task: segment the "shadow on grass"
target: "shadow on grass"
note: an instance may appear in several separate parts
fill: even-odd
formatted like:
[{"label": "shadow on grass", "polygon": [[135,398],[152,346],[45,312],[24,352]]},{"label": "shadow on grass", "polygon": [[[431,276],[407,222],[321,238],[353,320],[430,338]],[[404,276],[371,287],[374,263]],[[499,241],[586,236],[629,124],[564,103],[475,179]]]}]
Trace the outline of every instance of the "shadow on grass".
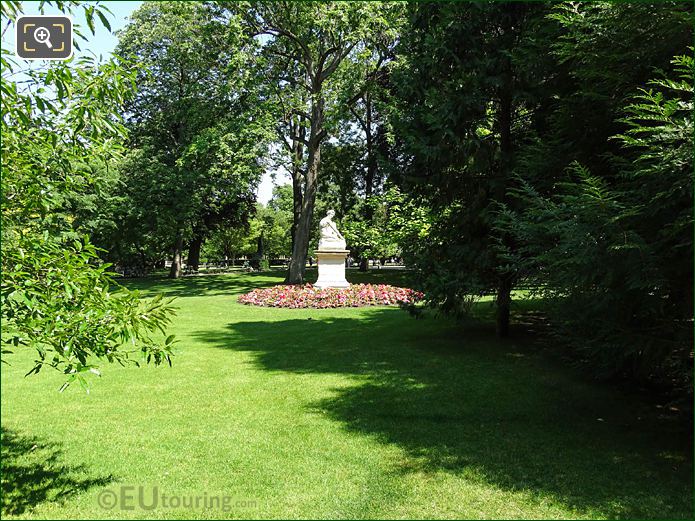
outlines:
[{"label": "shadow on grass", "polygon": [[387,269],[371,269],[366,272],[361,272],[355,268],[346,270],[346,279],[351,283],[355,283],[388,284],[401,287],[412,287],[412,273],[406,270],[385,268]]},{"label": "shadow on grass", "polygon": [[[116,279],[120,284],[132,290],[140,290],[144,296],[152,296],[158,294],[171,297],[208,296],[228,294],[241,294],[260,287],[266,287],[282,283],[287,271],[280,269],[275,269],[263,272],[235,272],[223,274],[197,275],[186,276],[176,279],[170,279],[163,275],[129,279]],[[409,286],[409,273],[403,270],[374,270],[364,273],[354,269],[347,270],[346,278],[352,283],[390,284],[398,286]],[[313,283],[317,278],[317,268],[313,267],[306,270],[306,280]]]},{"label": "shadow on grass", "polygon": [[169,297],[211,296],[229,294],[239,294],[247,292],[259,287],[265,287],[282,283],[284,272],[274,270],[267,272],[254,272],[248,273],[236,272],[227,274],[199,275],[186,276],[176,279],[170,279],[164,276],[133,279],[116,279],[120,284],[132,290],[140,290],[144,296],[151,296],[159,294]]},{"label": "shadow on grass", "polygon": [[351,375],[356,380],[353,387],[335,389],[333,398],[307,404],[307,409],[317,411],[342,424],[347,431],[368,435],[403,448],[410,456],[394,473],[467,473],[504,490],[528,492],[538,501],[550,495],[581,514],[603,517],[683,518],[692,516],[692,455],[686,451],[687,437],[678,424],[655,418],[651,408],[606,386],[586,381],[542,357],[523,325],[517,324],[509,341],[495,340],[492,328],[482,323],[462,328],[450,321],[431,318],[415,320],[398,310],[378,308],[365,311],[357,319],[329,317],[318,310],[312,319],[230,323],[226,331],[200,332],[196,337],[219,347],[253,353],[258,367],[270,371]]},{"label": "shadow on grass", "polygon": [[26,437],[2,427],[1,441],[2,497],[2,515],[19,515],[45,501],[61,501],[95,486],[103,486],[114,480],[111,476],[99,478],[74,477],[85,472],[82,467],[67,466],[60,463],[60,451],[57,445],[45,442],[32,437]]}]

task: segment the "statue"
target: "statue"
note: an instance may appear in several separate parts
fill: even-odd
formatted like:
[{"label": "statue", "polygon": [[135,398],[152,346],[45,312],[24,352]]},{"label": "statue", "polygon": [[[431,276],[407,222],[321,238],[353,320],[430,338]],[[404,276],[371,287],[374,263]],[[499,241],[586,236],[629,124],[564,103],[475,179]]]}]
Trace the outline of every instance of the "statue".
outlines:
[{"label": "statue", "polygon": [[336,213],[332,210],[328,210],[327,214],[320,222],[320,235],[319,246],[315,253],[317,258],[318,272],[318,279],[314,285],[316,288],[341,288],[350,287],[345,277],[345,262],[346,258],[349,253],[346,249],[346,242],[344,238],[337,228],[332,219]]},{"label": "statue", "polygon": [[332,210],[328,210],[327,215],[320,222],[320,231],[319,250],[345,250],[346,246],[346,242],[344,238],[337,228],[332,219],[336,213]]}]

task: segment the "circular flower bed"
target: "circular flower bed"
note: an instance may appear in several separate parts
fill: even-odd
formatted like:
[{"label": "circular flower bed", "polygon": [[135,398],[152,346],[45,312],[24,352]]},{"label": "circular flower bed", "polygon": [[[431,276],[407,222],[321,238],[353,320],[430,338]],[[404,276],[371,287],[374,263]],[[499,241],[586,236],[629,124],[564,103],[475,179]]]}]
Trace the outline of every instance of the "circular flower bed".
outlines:
[{"label": "circular flower bed", "polygon": [[414,290],[387,285],[357,284],[351,285],[347,288],[330,288],[320,289],[308,284],[303,286],[297,285],[280,285],[267,288],[256,289],[239,297],[238,302],[246,304],[270,307],[295,308],[322,308],[355,307],[377,305],[390,305],[415,303],[423,298],[423,293]]}]

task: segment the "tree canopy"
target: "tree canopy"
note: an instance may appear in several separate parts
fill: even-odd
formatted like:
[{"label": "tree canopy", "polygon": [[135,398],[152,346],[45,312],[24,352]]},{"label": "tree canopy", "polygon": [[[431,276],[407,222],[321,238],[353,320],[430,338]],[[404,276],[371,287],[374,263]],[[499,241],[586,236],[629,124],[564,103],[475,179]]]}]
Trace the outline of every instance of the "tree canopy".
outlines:
[{"label": "tree canopy", "polygon": [[126,195],[121,204],[122,220],[129,225],[120,228],[118,237],[105,239],[155,257],[152,262],[172,251],[174,260],[170,276],[180,276],[184,247],[188,244],[190,249],[188,263],[197,268],[201,245],[208,234],[219,226],[239,226],[247,221],[254,209],[254,193],[263,170],[263,153],[267,143],[269,127],[259,93],[251,53],[242,37],[239,17],[222,16],[217,6],[197,3],[159,2],[145,4],[133,14],[132,21],[121,34],[117,54],[139,64],[137,79],[139,89],[127,107],[127,124],[131,132],[130,152],[121,165]]}]

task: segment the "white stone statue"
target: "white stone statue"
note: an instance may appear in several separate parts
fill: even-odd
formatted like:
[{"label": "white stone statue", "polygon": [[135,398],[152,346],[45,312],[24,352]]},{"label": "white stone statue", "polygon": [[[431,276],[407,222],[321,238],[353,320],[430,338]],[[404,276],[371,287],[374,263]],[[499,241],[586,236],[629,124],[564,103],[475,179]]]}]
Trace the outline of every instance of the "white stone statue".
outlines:
[{"label": "white stone statue", "polygon": [[328,210],[327,215],[320,222],[320,237],[318,249],[321,250],[345,250],[346,246],[346,242],[344,238],[337,228],[332,219],[336,213],[332,210]]},{"label": "white stone statue", "polygon": [[332,210],[329,210],[326,216],[320,222],[320,235],[319,246],[315,253],[317,258],[318,270],[318,279],[314,285],[316,288],[344,288],[350,286],[345,277],[345,260],[349,252],[346,248],[346,242],[344,238],[337,228],[332,219],[336,213]]}]

